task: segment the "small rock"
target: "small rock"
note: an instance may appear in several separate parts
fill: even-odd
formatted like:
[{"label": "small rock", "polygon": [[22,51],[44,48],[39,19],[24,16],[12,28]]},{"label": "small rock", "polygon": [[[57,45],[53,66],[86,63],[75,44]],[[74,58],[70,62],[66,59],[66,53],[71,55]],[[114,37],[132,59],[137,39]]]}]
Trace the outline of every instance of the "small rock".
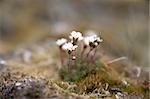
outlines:
[{"label": "small rock", "polygon": [[1,59],[0,60],[0,65],[6,65],[6,61],[5,61]]},{"label": "small rock", "polygon": [[23,61],[27,63],[31,62],[30,61],[30,57],[31,59],[32,54],[29,50],[25,50],[22,57],[23,57]]},{"label": "small rock", "polygon": [[43,97],[43,91],[45,87],[45,85],[43,81],[42,80],[38,80],[31,78],[24,78],[24,79],[14,82],[16,83],[11,83],[6,85],[2,88],[3,90],[0,90],[1,91],[2,91],[2,96],[3,98],[1,99],[13,99],[11,98],[16,99],[31,99],[31,98],[33,99]]},{"label": "small rock", "polygon": [[7,62],[5,60],[1,59],[0,60],[0,72],[4,71],[8,68],[6,68],[7,66]]},{"label": "small rock", "polygon": [[18,82],[14,84],[16,85],[14,86],[21,86],[23,84],[19,82]]}]

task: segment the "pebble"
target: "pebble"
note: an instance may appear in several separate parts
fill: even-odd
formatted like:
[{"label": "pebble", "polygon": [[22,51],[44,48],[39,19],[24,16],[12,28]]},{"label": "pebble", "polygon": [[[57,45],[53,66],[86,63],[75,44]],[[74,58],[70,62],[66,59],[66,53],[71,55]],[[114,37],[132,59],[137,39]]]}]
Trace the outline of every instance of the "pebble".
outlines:
[{"label": "pebble", "polygon": [[27,63],[30,62],[30,57],[31,59],[32,54],[29,50],[25,50],[23,54],[23,61]]},{"label": "pebble", "polygon": [[6,65],[6,61],[1,59],[0,60],[0,65]]},{"label": "pebble", "polygon": [[7,70],[6,66],[7,68],[7,62],[5,60],[1,59],[0,60],[0,75],[2,72],[3,70],[3,72]]},{"label": "pebble", "polygon": [[14,86],[21,86],[23,84],[19,82],[18,82],[14,84],[16,85]]}]

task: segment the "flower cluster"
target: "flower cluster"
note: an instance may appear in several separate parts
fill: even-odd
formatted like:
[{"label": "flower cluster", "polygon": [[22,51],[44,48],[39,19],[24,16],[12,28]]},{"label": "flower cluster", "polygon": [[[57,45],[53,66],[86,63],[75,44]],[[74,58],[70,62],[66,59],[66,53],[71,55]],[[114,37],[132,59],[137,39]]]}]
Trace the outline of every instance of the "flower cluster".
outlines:
[{"label": "flower cluster", "polygon": [[66,41],[68,40],[63,38],[57,40],[56,43],[62,50],[66,50],[70,52],[75,51],[75,50],[78,46],[77,47],[77,42],[83,40],[83,37],[81,33],[80,32],[72,31],[70,34],[69,39],[70,37],[70,41]]},{"label": "flower cluster", "polygon": [[89,47],[94,48],[98,46],[103,40],[104,39],[102,39],[96,35],[92,35],[90,36],[84,37],[84,41],[83,39],[85,46],[91,46]]},{"label": "flower cluster", "polygon": [[[82,55],[85,54],[85,53],[89,48],[90,50],[86,53],[87,55],[88,56],[89,56],[90,52],[95,49],[96,49],[96,47],[104,40],[102,39],[92,32],[92,35],[87,36],[83,37],[83,36],[80,32],[72,31],[70,34],[69,39],[70,40],[68,40],[64,38],[58,40],[57,39],[56,44],[60,47],[61,51],[62,54],[62,51],[67,51],[68,53],[70,58],[69,58],[69,62],[68,67],[70,64],[70,60],[75,60],[77,56],[76,55],[76,49],[80,46],[78,45],[83,45],[83,48],[81,48],[81,58],[83,58]],[[63,60],[62,57],[64,56],[61,56],[61,60]],[[93,57],[92,54],[91,56]],[[89,57],[87,57],[85,57],[87,58]]]},{"label": "flower cluster", "polygon": [[64,50],[68,50],[69,53],[72,53],[70,52],[75,51],[78,46],[76,45],[74,45],[70,42],[68,42],[66,43],[62,46],[63,51]]},{"label": "flower cluster", "polygon": [[81,33],[79,32],[73,31],[69,34],[72,34],[68,37],[70,38],[72,43],[75,44],[79,41],[83,40],[83,37]]}]

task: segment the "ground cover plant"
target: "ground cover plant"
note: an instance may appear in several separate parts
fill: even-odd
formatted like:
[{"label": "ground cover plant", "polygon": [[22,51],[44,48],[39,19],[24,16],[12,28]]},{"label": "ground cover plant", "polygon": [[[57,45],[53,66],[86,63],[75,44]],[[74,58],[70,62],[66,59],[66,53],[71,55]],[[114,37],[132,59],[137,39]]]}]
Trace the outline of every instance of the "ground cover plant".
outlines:
[{"label": "ground cover plant", "polygon": [[[79,80],[85,76],[90,72],[93,70],[98,70],[100,67],[101,66],[99,56],[97,56],[97,49],[99,45],[102,45],[99,43],[102,43],[103,39],[99,37],[95,34],[87,34],[87,36],[83,37],[83,36],[80,32],[72,31],[70,34],[69,39],[70,40],[68,40],[64,38],[58,39],[57,42],[56,42],[59,47],[60,51],[60,58],[62,66],[61,71],[60,69],[60,74],[61,78],[65,80],[66,81],[74,81]],[[68,59],[66,63],[64,63],[64,58],[63,53],[64,55],[66,51],[68,55]]]}]

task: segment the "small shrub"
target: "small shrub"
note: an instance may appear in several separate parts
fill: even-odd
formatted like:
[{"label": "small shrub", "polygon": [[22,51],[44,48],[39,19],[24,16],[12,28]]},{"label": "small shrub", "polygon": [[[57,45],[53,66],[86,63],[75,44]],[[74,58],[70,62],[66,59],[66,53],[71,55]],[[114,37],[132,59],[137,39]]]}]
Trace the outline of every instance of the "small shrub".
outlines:
[{"label": "small shrub", "polygon": [[[95,34],[86,36],[87,37],[83,37],[81,33],[73,31],[69,37],[71,39],[69,40],[62,38],[58,40],[56,42],[59,47],[60,51],[60,58],[62,66],[59,72],[61,78],[66,81],[77,81],[81,79],[87,75],[87,74],[93,70],[97,70],[96,71],[100,69],[101,63],[99,57],[96,55],[98,46],[103,40]],[[69,57],[67,63],[64,63],[64,55],[66,51]]]}]

